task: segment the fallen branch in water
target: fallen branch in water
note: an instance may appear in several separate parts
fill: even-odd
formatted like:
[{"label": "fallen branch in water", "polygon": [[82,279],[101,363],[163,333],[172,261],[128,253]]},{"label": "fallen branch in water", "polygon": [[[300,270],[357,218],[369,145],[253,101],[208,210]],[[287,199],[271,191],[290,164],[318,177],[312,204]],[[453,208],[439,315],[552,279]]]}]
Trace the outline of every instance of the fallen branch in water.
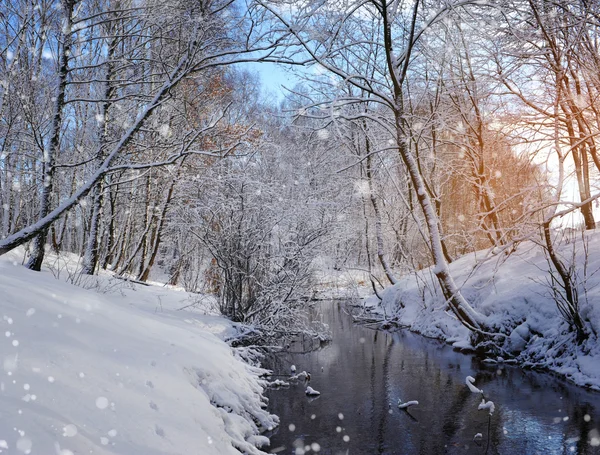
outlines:
[{"label": "fallen branch in water", "polygon": [[399,324],[397,321],[384,318],[381,318],[362,316],[351,315],[354,323],[359,324],[366,327],[374,325],[379,326],[376,328],[387,330],[393,328],[397,329],[401,329],[410,328],[410,325],[403,324]]}]

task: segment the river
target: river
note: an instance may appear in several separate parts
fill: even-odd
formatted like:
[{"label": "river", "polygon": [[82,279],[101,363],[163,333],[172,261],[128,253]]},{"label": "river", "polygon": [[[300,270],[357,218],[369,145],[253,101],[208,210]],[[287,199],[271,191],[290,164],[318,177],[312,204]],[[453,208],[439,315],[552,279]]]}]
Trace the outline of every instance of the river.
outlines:
[{"label": "river", "polygon": [[[445,344],[404,331],[389,333],[354,324],[341,302],[327,303],[320,306],[316,318],[330,325],[333,341],[318,350],[306,352],[300,342],[292,345],[289,352],[277,354],[267,366],[279,374],[289,374],[291,365],[311,373],[310,386],[322,393],[318,398],[306,397],[303,381],[287,388],[268,390],[269,410],[280,416],[281,424],[271,435],[270,453],[291,454],[415,454],[426,455],[449,454],[513,454],[600,454],[600,394],[574,386],[550,374],[523,370],[518,367],[485,363],[474,356],[457,352]],[[477,411],[481,396],[471,393],[465,384],[466,376],[474,376],[477,385],[496,406],[490,422],[487,411]],[[396,405],[400,401],[418,400],[419,404],[404,412]]]}]

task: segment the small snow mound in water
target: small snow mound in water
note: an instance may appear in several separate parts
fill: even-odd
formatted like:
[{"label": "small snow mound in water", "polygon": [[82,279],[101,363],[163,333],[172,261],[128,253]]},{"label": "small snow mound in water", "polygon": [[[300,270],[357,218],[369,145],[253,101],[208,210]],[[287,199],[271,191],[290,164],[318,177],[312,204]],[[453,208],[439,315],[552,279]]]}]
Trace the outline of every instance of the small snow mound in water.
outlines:
[{"label": "small snow mound in water", "polygon": [[471,392],[474,393],[479,393],[483,394],[483,391],[475,386],[474,385],[475,379],[471,376],[467,376],[466,379],[466,384]]},{"label": "small snow mound in water", "polygon": [[482,400],[478,407],[478,410],[489,410],[489,414],[492,415],[495,409],[495,406],[493,402],[491,401],[487,401],[486,403],[485,399],[482,399]]},{"label": "small snow mound in water", "polygon": [[305,391],[306,395],[312,396],[316,396],[322,394],[318,391],[313,389],[312,387],[308,386]]},{"label": "small snow mound in water", "polygon": [[419,402],[415,400],[413,400],[406,402],[403,403],[402,400],[399,400],[398,405],[399,408],[402,409],[406,409],[412,406],[415,406],[419,404]]},{"label": "small snow mound in water", "polygon": [[309,378],[309,373],[305,372],[307,371],[303,371],[293,376],[290,376],[289,380],[292,381],[297,380],[304,379],[304,380]]}]

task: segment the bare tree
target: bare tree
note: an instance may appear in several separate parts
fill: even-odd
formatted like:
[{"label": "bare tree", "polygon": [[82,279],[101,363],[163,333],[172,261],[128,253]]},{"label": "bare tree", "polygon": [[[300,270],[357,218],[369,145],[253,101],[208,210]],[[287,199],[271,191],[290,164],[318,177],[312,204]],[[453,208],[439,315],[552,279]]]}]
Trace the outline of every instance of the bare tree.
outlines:
[{"label": "bare tree", "polygon": [[[35,246],[29,266],[38,270],[42,260],[47,233],[52,224],[74,207],[79,206],[86,226],[82,239],[87,238],[86,268],[89,273],[95,266],[97,253],[94,239],[98,234],[98,214],[102,203],[100,182],[108,176],[116,186],[114,179],[128,170],[142,171],[151,167],[171,164],[189,154],[220,156],[224,151],[218,146],[204,147],[200,138],[214,127],[222,116],[218,111],[206,117],[206,121],[198,128],[182,129],[165,145],[164,123],[160,122],[162,108],[168,100],[174,99],[177,87],[184,81],[215,68],[227,66],[237,62],[269,60],[274,44],[252,23],[261,18],[253,17],[253,11],[238,8],[230,1],[190,2],[144,2],[138,5],[126,0],[91,3],[68,0],[63,3],[62,18],[54,40],[58,49],[57,68],[53,73],[56,83],[51,128],[37,136],[43,154],[38,158],[43,165],[41,198],[36,215],[19,229],[13,229],[0,243],[0,255],[36,237]],[[139,144],[153,137],[163,139],[163,143],[151,149],[140,150]],[[63,178],[67,169],[74,185],[57,185],[56,179]],[[88,138],[82,137],[70,122],[80,122]],[[94,189],[95,193],[93,204],[87,204],[86,196]],[[95,52],[79,52],[83,45],[89,45]],[[86,94],[80,87],[90,87]]]},{"label": "bare tree", "polygon": [[[472,330],[479,331],[485,327],[484,318],[469,305],[451,276],[443,249],[439,218],[417,158],[408,143],[412,134],[411,125],[406,119],[407,112],[406,85],[410,76],[409,69],[415,47],[423,33],[451,11],[450,7],[441,7],[426,19],[421,18],[422,6],[421,2],[414,2],[410,9],[396,1],[373,0],[351,2],[343,7],[331,7],[327,4],[310,4],[290,10],[283,10],[281,3],[257,2],[263,9],[267,10],[284,31],[281,36],[291,49],[302,49],[288,55],[305,57],[304,61],[295,60],[299,63],[319,65],[339,81],[355,87],[363,94],[368,94],[370,104],[380,107],[380,111],[372,109],[360,116],[385,128],[405,167],[425,221],[429,249],[434,265],[434,271],[450,309],[462,323]],[[332,99],[328,104],[335,113],[342,115],[341,106],[368,101],[363,96],[358,96]],[[366,67],[375,69],[371,72],[362,72]],[[364,33],[372,34],[376,36],[367,38]]]}]

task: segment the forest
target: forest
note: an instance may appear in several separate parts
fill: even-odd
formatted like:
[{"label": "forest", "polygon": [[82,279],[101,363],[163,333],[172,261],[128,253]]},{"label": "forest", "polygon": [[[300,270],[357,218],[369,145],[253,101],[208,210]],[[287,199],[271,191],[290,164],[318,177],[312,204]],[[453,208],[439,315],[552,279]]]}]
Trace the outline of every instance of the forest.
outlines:
[{"label": "forest", "polygon": [[[125,0],[24,0],[4,3],[0,10],[0,196],[2,207],[0,254],[25,246],[27,268],[39,271],[47,250],[79,254],[83,275],[105,270],[144,282],[154,274],[188,290],[216,293],[223,315],[267,329],[295,324],[297,310],[309,293],[315,264],[368,270],[374,292],[402,276],[431,266],[450,312],[479,339],[489,338],[492,329],[463,296],[448,267],[466,253],[486,249],[491,256],[509,256],[524,241],[536,241],[546,254],[557,306],[580,341],[590,335],[579,313],[577,274],[572,260],[556,252],[566,233],[595,229],[596,180],[600,164],[596,143],[599,129],[600,59],[598,51],[599,5],[586,1],[331,1]],[[278,64],[293,73],[294,85],[283,87],[284,101],[276,101],[244,63]]]},{"label": "forest", "polygon": [[[7,345],[0,391],[3,412],[18,421],[23,400],[44,430],[0,440],[0,448],[31,454],[32,442],[62,455],[85,452],[157,455],[169,453],[168,436],[178,441],[173,453],[257,453],[279,421],[268,407],[263,393],[275,373],[260,368],[262,354],[308,337],[324,343],[331,339],[327,323],[311,324],[309,317],[322,300],[345,299],[354,303],[353,321],[386,329],[404,328],[478,354],[495,366],[510,362],[526,367],[550,370],[582,386],[600,390],[599,344],[600,238],[594,234],[600,205],[600,2],[583,0],[13,0],[0,3],[0,310]],[[113,430],[83,438],[88,409],[73,407],[52,425],[32,403],[38,397],[28,392],[40,373],[51,400],[69,402],[74,390],[92,400],[92,411],[141,410],[162,412],[168,420],[148,423],[152,441],[138,428],[112,452],[104,452],[130,421],[112,421]],[[469,374],[466,386],[483,397],[483,410],[490,414],[480,423],[485,434],[507,435],[493,415],[495,407]],[[600,433],[588,432],[591,410],[579,411],[580,435],[563,443],[582,442],[578,454],[600,444]],[[123,379],[104,379],[107,370],[123,378],[130,367],[149,378],[136,389]],[[61,427],[78,449],[61,449],[55,429]],[[186,425],[197,418],[202,421],[201,444]],[[319,452],[319,444],[309,441],[294,453]],[[275,85],[262,82],[270,71],[285,75]],[[387,373],[391,348],[378,356]],[[393,398],[407,407],[419,402],[406,396]],[[174,398],[190,405],[168,411]],[[0,421],[0,438],[14,431]],[[328,373],[317,363],[312,378]],[[174,394],[161,402],[161,388]],[[411,393],[420,394],[420,379]]]}]

